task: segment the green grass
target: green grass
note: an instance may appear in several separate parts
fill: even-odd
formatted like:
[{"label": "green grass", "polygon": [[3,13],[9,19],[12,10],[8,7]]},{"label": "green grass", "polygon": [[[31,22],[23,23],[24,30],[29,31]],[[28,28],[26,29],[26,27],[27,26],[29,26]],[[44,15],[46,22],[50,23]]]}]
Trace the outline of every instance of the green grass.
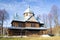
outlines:
[{"label": "green grass", "polygon": [[60,36],[57,36],[53,37],[32,37],[20,38],[21,37],[15,38],[2,38],[1,36],[0,40],[60,40]]}]

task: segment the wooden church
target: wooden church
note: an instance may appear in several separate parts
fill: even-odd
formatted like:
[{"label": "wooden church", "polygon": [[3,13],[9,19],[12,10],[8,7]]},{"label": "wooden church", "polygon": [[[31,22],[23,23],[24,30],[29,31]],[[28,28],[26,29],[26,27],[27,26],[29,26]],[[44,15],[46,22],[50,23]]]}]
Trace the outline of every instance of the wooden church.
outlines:
[{"label": "wooden church", "polygon": [[[25,36],[34,36],[32,35],[37,36],[42,35],[48,33],[46,32],[47,28],[44,27],[44,23],[38,20],[34,17],[35,15],[33,11],[32,12],[30,8],[27,8],[24,12],[23,16],[25,17],[20,18],[16,17],[12,20],[11,25],[12,23],[12,27],[8,27],[8,32],[7,32],[9,36],[22,36],[20,35]],[[17,16],[18,16],[18,15],[17,14]]]}]

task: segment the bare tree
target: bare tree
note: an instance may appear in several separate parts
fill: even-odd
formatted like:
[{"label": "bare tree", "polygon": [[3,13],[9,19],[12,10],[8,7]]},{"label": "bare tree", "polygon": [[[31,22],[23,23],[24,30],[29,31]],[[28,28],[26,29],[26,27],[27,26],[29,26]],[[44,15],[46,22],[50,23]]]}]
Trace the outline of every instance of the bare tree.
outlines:
[{"label": "bare tree", "polygon": [[48,18],[50,29],[50,34],[52,34],[52,22],[53,18],[51,13],[48,14]]},{"label": "bare tree", "polygon": [[[52,26],[52,24],[56,24],[53,26],[56,26],[56,29],[59,24],[58,21],[59,20],[58,17],[59,17],[58,12],[59,9],[58,8],[56,5],[53,5],[48,15],[49,22],[50,30],[50,34],[54,33],[53,32],[52,29],[53,31]],[[55,29],[55,31],[56,31],[56,30]]]},{"label": "bare tree", "polygon": [[58,26],[59,25],[58,20],[58,7],[55,5],[53,5],[51,11],[51,12],[53,15],[55,26]]},{"label": "bare tree", "polygon": [[6,21],[9,17],[9,16],[5,9],[1,10],[0,11],[0,18],[2,30],[2,36],[3,34],[3,25],[4,21]]},{"label": "bare tree", "polygon": [[48,21],[47,18],[47,14],[43,14],[42,17],[44,24],[45,29],[47,26]]}]

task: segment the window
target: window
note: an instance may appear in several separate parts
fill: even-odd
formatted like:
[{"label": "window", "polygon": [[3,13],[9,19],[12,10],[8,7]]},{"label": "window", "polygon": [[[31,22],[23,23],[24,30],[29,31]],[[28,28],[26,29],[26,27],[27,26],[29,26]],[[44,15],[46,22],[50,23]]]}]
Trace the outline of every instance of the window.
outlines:
[{"label": "window", "polygon": [[24,14],[27,16],[28,16],[28,13]]},{"label": "window", "polygon": [[35,23],[31,23],[31,27],[35,27]]},{"label": "window", "polygon": [[17,26],[22,27],[22,23],[18,23],[20,24]]}]

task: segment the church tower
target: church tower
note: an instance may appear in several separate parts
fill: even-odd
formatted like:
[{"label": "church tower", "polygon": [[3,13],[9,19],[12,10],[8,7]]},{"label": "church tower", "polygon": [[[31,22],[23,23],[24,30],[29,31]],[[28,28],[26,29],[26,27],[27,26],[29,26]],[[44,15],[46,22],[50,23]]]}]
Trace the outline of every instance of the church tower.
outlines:
[{"label": "church tower", "polygon": [[31,10],[29,6],[24,12],[24,18],[26,19],[28,17],[34,16],[34,12],[32,11]]}]

